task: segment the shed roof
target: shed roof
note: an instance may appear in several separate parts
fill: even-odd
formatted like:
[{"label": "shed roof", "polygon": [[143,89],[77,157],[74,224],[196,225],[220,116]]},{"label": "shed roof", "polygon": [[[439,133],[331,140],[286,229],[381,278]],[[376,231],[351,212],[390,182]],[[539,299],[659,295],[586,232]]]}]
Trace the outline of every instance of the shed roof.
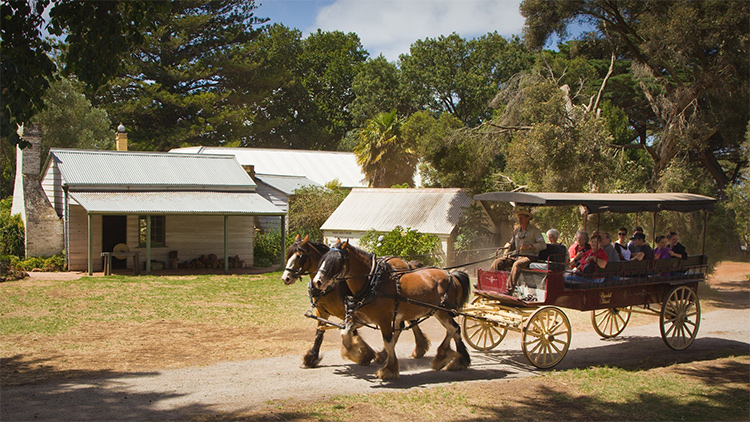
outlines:
[{"label": "shed roof", "polygon": [[75,190],[100,190],[104,189],[121,190],[204,190],[251,191],[255,190],[255,183],[239,164],[234,157],[222,155],[173,154],[154,152],[76,150],[70,149],[51,149],[49,160],[54,162],[60,171],[64,184]]},{"label": "shed roof", "polygon": [[222,155],[234,155],[241,165],[253,165],[256,173],[271,175],[300,176],[305,177],[319,184],[323,185],[336,179],[345,187],[367,187],[365,176],[357,162],[355,154],[350,152],[255,148],[241,148],[207,147],[193,147],[172,149],[169,153],[184,153]]},{"label": "shed roof", "polygon": [[536,206],[560,206],[581,205],[587,208],[589,213],[597,213],[606,211],[624,213],[644,211],[653,212],[664,210],[687,212],[702,210],[712,210],[716,199],[706,196],[687,193],[570,193],[548,192],[491,192],[477,195],[473,198],[479,201],[506,202]]},{"label": "shed roof", "polygon": [[460,189],[375,189],[355,188],[351,192],[322,226],[321,230],[366,231],[372,229],[380,231],[391,231],[397,226],[416,229],[421,232],[439,235],[450,235],[458,223],[464,208],[471,204],[471,199]]},{"label": "shed roof", "polygon": [[229,215],[285,215],[283,211],[256,193],[249,192],[180,191],[167,193],[163,192],[71,192],[70,197],[78,203],[91,214],[203,214]]},{"label": "shed roof", "polygon": [[306,186],[321,186],[320,184],[303,176],[285,176],[262,174],[255,173],[256,179],[287,195],[291,195],[296,189]]}]

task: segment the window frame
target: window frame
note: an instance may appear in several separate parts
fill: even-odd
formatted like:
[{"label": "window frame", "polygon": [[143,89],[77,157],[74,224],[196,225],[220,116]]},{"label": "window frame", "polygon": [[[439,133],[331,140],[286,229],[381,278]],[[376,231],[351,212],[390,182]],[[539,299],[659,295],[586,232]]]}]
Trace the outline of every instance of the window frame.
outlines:
[{"label": "window frame", "polygon": [[[166,247],[166,215],[151,215],[151,247]],[[146,248],[145,229],[147,215],[139,215],[137,222],[138,246],[140,248]]]}]

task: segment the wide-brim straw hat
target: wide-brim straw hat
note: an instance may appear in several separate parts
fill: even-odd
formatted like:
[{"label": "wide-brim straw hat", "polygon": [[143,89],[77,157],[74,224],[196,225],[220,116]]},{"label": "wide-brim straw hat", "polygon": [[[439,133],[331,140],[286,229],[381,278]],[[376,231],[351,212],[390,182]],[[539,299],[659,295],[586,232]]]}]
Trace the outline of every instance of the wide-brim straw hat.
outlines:
[{"label": "wide-brim straw hat", "polygon": [[517,215],[525,215],[532,219],[533,219],[533,215],[529,209],[520,207],[516,207],[514,210],[514,214]]}]

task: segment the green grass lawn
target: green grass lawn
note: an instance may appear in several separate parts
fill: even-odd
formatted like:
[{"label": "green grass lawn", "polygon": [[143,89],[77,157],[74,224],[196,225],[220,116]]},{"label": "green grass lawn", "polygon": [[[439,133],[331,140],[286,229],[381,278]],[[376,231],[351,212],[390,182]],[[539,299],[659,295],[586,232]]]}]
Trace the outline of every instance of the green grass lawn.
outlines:
[{"label": "green grass lawn", "polygon": [[310,320],[301,316],[308,308],[306,285],[301,283],[286,287],[280,280],[280,272],[261,275],[223,276],[211,275],[187,276],[153,276],[131,277],[126,276],[88,277],[72,281],[55,281],[32,283],[21,281],[0,284],[0,335],[21,334],[37,334],[54,335],[90,322],[142,322],[152,320],[175,320],[212,323],[231,326],[288,326],[310,327]]}]

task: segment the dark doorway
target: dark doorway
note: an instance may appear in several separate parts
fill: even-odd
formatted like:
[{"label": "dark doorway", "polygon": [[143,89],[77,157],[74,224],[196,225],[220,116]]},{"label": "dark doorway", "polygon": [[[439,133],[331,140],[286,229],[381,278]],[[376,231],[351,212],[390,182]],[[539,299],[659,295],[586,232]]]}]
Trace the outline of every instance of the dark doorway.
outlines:
[{"label": "dark doorway", "polygon": [[[120,243],[127,243],[127,216],[112,216],[106,215],[102,217],[102,252],[112,252],[115,246]],[[112,269],[123,269],[127,268],[127,257],[124,259],[118,259],[112,256]]]}]

